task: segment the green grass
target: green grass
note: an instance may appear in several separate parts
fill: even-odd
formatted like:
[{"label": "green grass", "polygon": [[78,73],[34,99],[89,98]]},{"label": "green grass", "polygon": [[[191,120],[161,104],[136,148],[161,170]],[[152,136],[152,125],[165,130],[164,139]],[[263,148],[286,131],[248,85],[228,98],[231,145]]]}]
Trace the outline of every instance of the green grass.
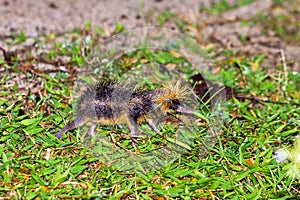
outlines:
[{"label": "green grass", "polygon": [[[300,74],[289,72],[287,77],[283,75],[283,68],[279,65],[277,74],[270,74],[260,66],[264,56],[242,59],[233,58],[229,63],[222,64],[222,69],[219,73],[222,77],[225,84],[235,89],[241,95],[267,99],[286,103],[281,104],[248,100],[240,101],[236,98],[227,99],[223,125],[220,130],[222,134],[204,157],[200,156],[202,152],[202,131],[195,137],[190,151],[186,151],[177,159],[156,171],[140,172],[125,172],[114,168],[93,155],[81,138],[86,129],[81,129],[67,132],[63,140],[59,140],[52,135],[72,119],[72,103],[71,98],[73,79],[72,70],[74,66],[82,69],[83,59],[80,52],[82,40],[87,41],[87,49],[91,47],[98,36],[83,36],[79,30],[69,33],[74,38],[70,41],[66,33],[66,41],[58,43],[47,36],[40,39],[39,45],[54,44],[46,56],[51,60],[55,60],[62,56],[69,56],[71,61],[64,66],[70,71],[58,71],[54,73],[42,73],[33,70],[23,71],[17,67],[21,64],[17,58],[13,65],[9,65],[3,60],[0,65],[6,69],[0,81],[1,86],[0,99],[0,197],[11,199],[95,198],[110,198],[161,199],[165,196],[176,199],[195,199],[199,198],[218,199],[295,199],[299,195],[300,185],[299,179],[291,179],[283,168],[286,164],[278,164],[273,158],[273,152],[278,148],[284,146],[284,141],[293,140],[295,135],[299,134],[300,98],[299,88],[300,82]],[[175,65],[184,74],[188,77],[194,73],[184,59],[176,57],[173,53],[163,52],[140,51],[130,53],[119,58],[106,76],[115,78],[146,61]],[[132,149],[129,139],[120,137],[116,132],[126,133],[126,127],[101,127],[97,129],[99,134],[107,136],[111,133],[114,139],[128,149]],[[141,152],[153,148],[159,143],[168,142],[165,139],[155,136],[140,141],[137,145]],[[40,86],[37,91],[32,88],[24,90],[17,84],[8,87],[6,83],[21,76],[25,82],[36,81]],[[162,127],[164,134],[172,136],[173,125]],[[23,33],[15,39],[18,44],[27,39]],[[147,88],[156,87],[146,80]],[[157,76],[163,77],[168,76],[157,71]],[[122,26],[118,25],[115,30],[121,32]],[[201,125],[198,129],[206,131]],[[148,130],[146,125],[141,129]]]},{"label": "green grass", "polygon": [[298,11],[289,11],[289,13],[279,13],[263,14],[263,13],[259,15],[254,17],[253,21],[257,24],[258,24],[262,26],[264,30],[264,34],[267,35],[267,30],[272,30],[275,34],[277,36],[285,40],[287,43],[292,44],[299,44],[300,38],[299,34],[300,26],[300,12]]},{"label": "green grass", "polygon": [[237,0],[233,2],[235,3],[229,3],[229,1],[225,0],[219,0],[221,1],[214,2],[210,7],[200,6],[199,10],[202,12],[207,12],[214,15],[219,15],[226,11],[234,9],[240,7],[245,6],[251,3],[255,2],[255,0]]}]

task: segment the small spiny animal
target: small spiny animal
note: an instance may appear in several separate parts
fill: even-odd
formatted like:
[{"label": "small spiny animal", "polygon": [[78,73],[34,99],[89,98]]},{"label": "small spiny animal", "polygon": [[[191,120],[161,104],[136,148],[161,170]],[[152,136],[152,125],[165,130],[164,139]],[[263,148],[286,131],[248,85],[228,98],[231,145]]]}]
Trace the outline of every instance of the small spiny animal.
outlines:
[{"label": "small spiny animal", "polygon": [[78,103],[78,113],[75,119],[60,130],[59,132],[55,133],[55,137],[62,138],[62,133],[84,125],[89,125],[88,134],[93,137],[97,125],[107,125],[126,124],[130,130],[130,136],[137,136],[138,127],[137,125],[142,122],[147,122],[156,133],[161,134],[157,126],[159,116],[174,112],[178,112],[192,115],[195,111],[180,104],[184,101],[188,100],[191,94],[186,85],[184,85],[180,80],[175,82],[171,81],[160,88],[153,90],[146,90],[133,88],[123,82],[118,83],[115,81],[103,81],[87,88],[83,93]]}]

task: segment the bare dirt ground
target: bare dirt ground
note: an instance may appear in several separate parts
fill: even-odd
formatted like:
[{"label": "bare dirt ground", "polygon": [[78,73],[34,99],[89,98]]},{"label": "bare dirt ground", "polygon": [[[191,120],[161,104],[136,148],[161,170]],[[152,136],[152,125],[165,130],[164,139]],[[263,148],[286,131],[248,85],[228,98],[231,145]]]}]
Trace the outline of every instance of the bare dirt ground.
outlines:
[{"label": "bare dirt ground", "polygon": [[[54,0],[36,1],[32,0],[26,1],[13,1],[1,0],[0,3],[2,16],[0,20],[0,35],[4,36],[8,36],[12,33],[22,30],[29,36],[36,36],[41,33],[49,33],[52,31],[61,32],[73,29],[77,27],[83,26],[85,22],[89,21],[94,26],[100,26],[110,30],[112,30],[117,22],[121,23],[128,29],[136,27],[147,26],[153,26],[157,25],[154,19],[161,12],[167,10],[175,13],[184,15],[188,13],[187,17],[196,19],[193,12],[198,12],[199,5],[210,5],[209,1],[205,0],[189,1],[178,0],[170,1],[153,0],[149,1],[125,0],[103,0],[99,1],[95,0],[88,1],[70,0],[62,1]],[[145,19],[148,12],[154,12],[151,20]]]},{"label": "bare dirt ground", "polygon": [[[300,1],[293,1],[293,4],[287,2],[279,6],[274,1],[268,0],[259,0],[244,6],[228,10],[216,15],[200,11],[203,6],[208,7],[219,1],[201,0],[190,1],[176,0],[171,1],[161,0],[137,1],[139,0],[92,0],[88,1],[70,0],[61,1],[55,0],[33,1],[35,0],[19,1],[0,0],[0,45],[6,48],[5,41],[11,37],[15,33],[19,33],[23,30],[27,37],[35,37],[45,33],[48,34],[52,32],[61,33],[71,30],[77,27],[83,27],[85,23],[89,21],[92,26],[99,26],[103,28],[108,37],[113,31],[117,22],[123,24],[126,29],[148,26],[160,26],[182,31],[182,27],[176,23],[179,19],[184,25],[186,33],[197,39],[200,44],[207,47],[213,45],[217,46],[215,54],[218,54],[216,60],[223,60],[222,52],[224,49],[240,51],[240,55],[253,55],[268,54],[264,64],[266,66],[276,66],[282,57],[281,50],[285,53],[286,59],[289,63],[289,68],[295,71],[299,71],[300,52],[299,41],[287,40],[284,37],[278,36],[277,32],[280,27],[284,30],[288,28],[287,35],[291,31],[294,35],[299,37],[299,23]],[[159,18],[160,14],[167,11],[174,13],[176,17],[168,18],[163,25],[159,24]],[[262,14],[265,16],[271,16],[270,19],[262,23],[256,21],[253,24],[253,19]],[[274,21],[278,18],[271,17],[277,15],[284,15],[288,18],[284,21]],[[227,3],[234,5],[235,0],[231,0]],[[261,21],[265,21],[262,17]]]}]

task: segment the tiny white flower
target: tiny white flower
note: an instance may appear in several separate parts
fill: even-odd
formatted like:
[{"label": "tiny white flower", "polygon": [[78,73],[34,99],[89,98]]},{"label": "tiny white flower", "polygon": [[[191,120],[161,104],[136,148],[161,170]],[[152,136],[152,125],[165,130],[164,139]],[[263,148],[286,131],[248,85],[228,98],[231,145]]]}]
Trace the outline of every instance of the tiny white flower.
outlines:
[{"label": "tiny white flower", "polygon": [[277,149],[279,150],[275,151],[274,156],[275,160],[279,163],[281,163],[287,160],[288,158],[289,160],[290,155],[289,151],[285,149]]}]

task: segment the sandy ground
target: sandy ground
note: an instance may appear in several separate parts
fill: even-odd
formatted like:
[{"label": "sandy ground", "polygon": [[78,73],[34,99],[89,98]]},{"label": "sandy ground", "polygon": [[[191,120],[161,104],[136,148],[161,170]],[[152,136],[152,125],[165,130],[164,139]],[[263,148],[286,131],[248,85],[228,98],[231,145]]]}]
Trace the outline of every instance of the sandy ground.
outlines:
[{"label": "sandy ground", "polygon": [[19,32],[22,30],[29,36],[35,36],[42,32],[48,33],[52,31],[61,32],[72,29],[76,27],[82,27],[87,20],[94,26],[114,28],[115,23],[119,22],[129,29],[134,27],[147,26],[151,26],[155,24],[145,20],[144,14],[154,10],[157,13],[164,10],[169,10],[178,14],[183,14],[197,11],[200,5],[209,5],[209,1],[203,0],[195,0],[191,1],[177,0],[170,1],[156,0],[143,1],[133,0],[90,0],[86,1],[76,0],[66,0],[62,1],[58,0],[51,0],[37,1],[33,0],[19,1],[15,0],[11,1],[7,0],[0,0],[0,11],[1,15],[0,22],[0,35],[4,36],[9,35],[14,32]]}]

